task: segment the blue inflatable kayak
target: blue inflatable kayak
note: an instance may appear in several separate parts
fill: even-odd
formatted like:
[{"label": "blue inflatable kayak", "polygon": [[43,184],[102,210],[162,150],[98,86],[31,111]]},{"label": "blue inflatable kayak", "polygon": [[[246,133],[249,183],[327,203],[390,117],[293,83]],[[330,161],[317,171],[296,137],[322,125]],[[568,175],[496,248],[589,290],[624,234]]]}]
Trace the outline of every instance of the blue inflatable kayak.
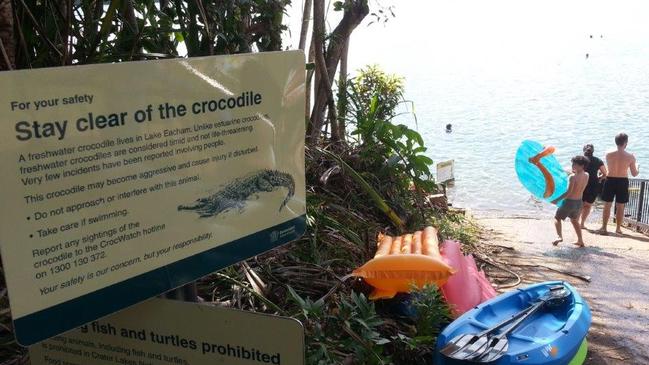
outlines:
[{"label": "blue inflatable kayak", "polygon": [[509,364],[546,365],[581,365],[585,358],[586,335],[591,324],[591,313],[587,304],[572,286],[564,282],[554,281],[537,284],[503,294],[479,305],[450,324],[439,336],[435,356],[435,365],[475,364],[475,362],[460,361],[448,358],[440,353],[449,341],[463,334],[475,334],[492,327],[498,323],[529,307],[537,299],[546,294],[551,286],[562,285],[571,293],[560,307],[541,309],[528,318],[508,336],[509,348],[505,355],[491,364],[504,365]]}]

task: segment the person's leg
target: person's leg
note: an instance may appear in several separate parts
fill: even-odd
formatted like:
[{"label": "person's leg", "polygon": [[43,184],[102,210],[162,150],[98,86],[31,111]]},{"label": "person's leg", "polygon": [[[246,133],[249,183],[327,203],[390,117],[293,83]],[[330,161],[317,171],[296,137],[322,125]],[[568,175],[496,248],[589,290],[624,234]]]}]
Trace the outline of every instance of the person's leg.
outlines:
[{"label": "person's leg", "polygon": [[571,218],[570,220],[577,235],[577,242],[574,244],[581,247],[584,247],[584,244],[582,236],[582,231],[579,222],[578,217],[574,217],[576,218]]},{"label": "person's leg", "polygon": [[581,216],[581,225],[580,225],[582,229],[585,229],[585,223],[591,211],[592,205],[591,203],[585,202],[584,201],[584,205],[582,209]]},{"label": "person's leg", "polygon": [[608,223],[610,216],[611,207],[615,197],[615,183],[613,179],[605,180],[601,196],[602,199],[605,203],[603,210],[602,219],[602,226],[597,233],[603,234],[607,234],[607,229]]},{"label": "person's leg", "polygon": [[620,182],[619,191],[616,197],[616,233],[623,234],[621,227],[623,223],[624,219],[625,204],[629,201],[629,179],[625,179]]},{"label": "person's leg", "polygon": [[557,238],[551,243],[556,246],[557,245],[561,242],[563,241],[562,234],[562,225],[561,220],[559,217],[555,217],[555,227],[557,235]]},{"label": "person's leg", "polygon": [[625,204],[623,203],[616,203],[616,233],[621,234],[623,233],[621,229],[621,227],[624,217]]},{"label": "person's leg", "polygon": [[601,232],[599,233],[607,233],[607,229],[608,221],[610,217],[610,213],[612,205],[612,202],[605,202],[603,210],[603,218],[602,216],[603,221],[602,226],[599,231]]}]

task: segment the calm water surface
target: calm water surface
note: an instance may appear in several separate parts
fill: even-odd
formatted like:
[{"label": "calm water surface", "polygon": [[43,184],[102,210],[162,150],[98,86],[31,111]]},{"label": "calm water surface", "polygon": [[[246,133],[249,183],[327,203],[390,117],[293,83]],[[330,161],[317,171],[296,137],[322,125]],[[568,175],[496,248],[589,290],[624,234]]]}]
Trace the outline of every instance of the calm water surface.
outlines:
[{"label": "calm water surface", "polygon": [[[634,152],[641,164],[649,165],[649,51],[624,53],[624,49],[613,48],[600,51],[586,60],[581,53],[559,64],[548,63],[547,68],[540,73],[530,69],[513,72],[509,70],[467,70],[461,75],[443,75],[431,73],[407,78],[408,95],[416,104],[416,112],[419,117],[419,129],[430,147],[430,155],[436,160],[454,159],[456,164],[456,184],[451,193],[456,204],[484,211],[514,213],[532,213],[552,207],[534,201],[518,182],[513,167],[514,153],[523,139],[534,139],[557,148],[556,157],[567,166],[571,157],[581,153],[581,147],[586,143],[593,143],[599,156],[614,146],[613,138],[616,133],[623,130],[630,135],[629,149]],[[447,122],[453,124],[453,133],[445,133],[444,126]],[[447,86],[441,89],[428,87],[440,83]]]}]

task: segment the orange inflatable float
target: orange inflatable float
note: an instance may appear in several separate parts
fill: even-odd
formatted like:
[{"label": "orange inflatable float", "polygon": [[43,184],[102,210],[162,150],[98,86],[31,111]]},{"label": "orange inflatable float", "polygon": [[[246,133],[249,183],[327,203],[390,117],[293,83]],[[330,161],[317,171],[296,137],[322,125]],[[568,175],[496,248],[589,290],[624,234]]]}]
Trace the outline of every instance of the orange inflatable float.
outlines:
[{"label": "orange inflatable float", "polygon": [[548,198],[553,195],[555,191],[555,187],[554,180],[551,173],[548,170],[540,161],[544,157],[551,155],[555,152],[555,148],[552,146],[548,147],[545,147],[541,152],[534,156],[529,159],[530,163],[534,164],[541,172],[544,177],[546,184],[546,188],[543,197]]},{"label": "orange inflatable float", "polygon": [[439,249],[439,242],[436,228],[428,227],[421,231],[396,237],[379,234],[377,251],[374,258],[353,272],[352,276],[361,277],[369,284],[375,288],[374,292],[370,295],[370,299],[386,299],[394,297],[398,292],[408,292],[414,287],[421,288],[425,285],[430,284],[443,285],[455,271],[442,259]]}]

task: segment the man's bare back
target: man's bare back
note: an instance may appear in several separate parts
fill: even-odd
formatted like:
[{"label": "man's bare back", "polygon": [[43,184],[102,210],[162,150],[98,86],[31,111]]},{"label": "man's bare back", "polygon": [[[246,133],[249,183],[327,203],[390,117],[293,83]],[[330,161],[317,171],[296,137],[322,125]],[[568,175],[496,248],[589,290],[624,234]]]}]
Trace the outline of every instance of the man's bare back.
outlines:
[{"label": "man's bare back", "polygon": [[630,170],[632,176],[638,176],[638,167],[636,164],[636,160],[634,155],[622,149],[618,149],[618,150],[610,152],[606,154],[606,159],[609,177],[627,178]]},{"label": "man's bare back", "polygon": [[587,172],[582,172],[571,174],[569,180],[569,190],[566,196],[566,200],[567,199],[581,200],[585,189],[588,183],[589,175]]}]

